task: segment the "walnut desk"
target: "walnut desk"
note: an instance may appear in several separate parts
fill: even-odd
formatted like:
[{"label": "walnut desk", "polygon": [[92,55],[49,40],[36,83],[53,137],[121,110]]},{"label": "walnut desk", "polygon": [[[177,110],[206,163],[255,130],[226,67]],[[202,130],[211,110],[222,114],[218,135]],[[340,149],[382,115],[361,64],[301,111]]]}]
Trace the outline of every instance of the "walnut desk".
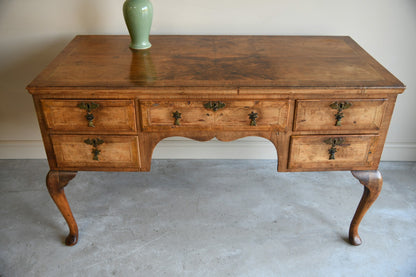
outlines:
[{"label": "walnut desk", "polygon": [[229,141],[248,136],[258,136],[270,140],[276,148],[278,156],[278,172],[303,171],[349,170],[364,186],[364,193],[350,225],[349,240],[354,246],[361,243],[358,227],[364,215],[379,195],[382,185],[382,175],[377,171],[397,95],[406,87],[349,37],[255,36],[151,36],[153,46],[149,50],[133,51],[128,48],[129,36],[77,36],[62,52],[27,88],[33,97],[50,168],[46,182],[50,194],[69,226],[69,234],[66,240],[66,245],[75,245],[78,239],[78,229],[63,190],[78,171],[149,171],[153,150],[159,141],[169,136],[181,136],[201,141],[217,138],[222,141]]}]

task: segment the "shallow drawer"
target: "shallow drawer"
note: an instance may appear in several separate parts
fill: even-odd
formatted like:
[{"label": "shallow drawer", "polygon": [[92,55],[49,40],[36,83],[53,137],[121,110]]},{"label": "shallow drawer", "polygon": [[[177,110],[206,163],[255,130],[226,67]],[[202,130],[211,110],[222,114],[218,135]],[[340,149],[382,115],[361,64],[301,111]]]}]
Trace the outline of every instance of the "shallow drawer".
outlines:
[{"label": "shallow drawer", "polygon": [[58,167],[66,168],[139,168],[140,164],[139,159],[138,140],[136,136],[116,136],[94,135],[52,135],[51,137],[54,151]]},{"label": "shallow drawer", "polygon": [[339,130],[379,130],[382,122],[387,104],[386,99],[363,99],[361,100],[300,100],[296,102],[296,110],[294,126],[294,131]]},{"label": "shallow drawer", "polygon": [[373,157],[378,139],[378,136],[372,135],[348,135],[344,136],[292,136],[291,140],[289,166],[290,169],[317,169],[326,170],[324,169],[350,168],[364,166],[371,166],[373,161]]},{"label": "shallow drawer", "polygon": [[103,133],[134,133],[136,129],[134,101],[130,100],[51,100],[41,100],[42,108],[45,116],[47,127],[54,131],[88,132]]},{"label": "shallow drawer", "polygon": [[164,102],[142,101],[140,103],[143,130],[147,131],[178,128],[193,128],[223,130],[276,130],[281,131],[287,127],[288,115],[288,101],[260,101],[252,100],[246,101],[243,100],[239,101],[168,101]]}]

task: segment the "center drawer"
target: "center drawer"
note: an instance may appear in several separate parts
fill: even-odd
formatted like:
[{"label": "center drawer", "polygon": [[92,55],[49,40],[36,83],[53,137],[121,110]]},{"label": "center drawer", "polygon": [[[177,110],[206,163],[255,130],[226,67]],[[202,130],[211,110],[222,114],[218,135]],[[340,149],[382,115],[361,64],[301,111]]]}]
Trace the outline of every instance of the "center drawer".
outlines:
[{"label": "center drawer", "polygon": [[142,127],[144,131],[161,131],[172,130],[176,128],[201,129],[208,130],[240,130],[244,131],[255,130],[272,130],[281,131],[285,130],[288,124],[288,117],[289,103],[285,100],[245,100],[223,101],[152,101],[140,101],[140,110]]}]

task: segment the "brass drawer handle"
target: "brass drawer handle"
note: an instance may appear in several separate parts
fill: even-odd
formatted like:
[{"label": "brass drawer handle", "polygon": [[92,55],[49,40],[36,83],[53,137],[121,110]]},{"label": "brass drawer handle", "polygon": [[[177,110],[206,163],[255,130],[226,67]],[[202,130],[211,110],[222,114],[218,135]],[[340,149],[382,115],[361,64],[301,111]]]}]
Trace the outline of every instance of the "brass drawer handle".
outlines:
[{"label": "brass drawer handle", "polygon": [[335,115],[335,117],[336,121],[335,126],[341,126],[341,120],[344,116],[344,113],[343,115],[342,111],[351,107],[352,105],[352,103],[344,101],[345,102],[335,102],[331,104],[330,105],[331,108],[337,110],[337,112]]},{"label": "brass drawer handle", "polygon": [[335,160],[335,154],[337,151],[336,146],[346,146],[346,144],[344,144],[345,140],[344,138],[340,137],[336,138],[329,138],[323,141],[327,144],[331,145],[331,147],[328,151],[329,155],[329,160]]},{"label": "brass drawer handle", "polygon": [[179,126],[180,125],[180,121],[179,121],[181,118],[181,113],[177,111],[176,111],[172,113],[172,117],[175,119],[174,124],[175,125]]},{"label": "brass drawer handle", "polygon": [[258,117],[258,113],[256,113],[252,111],[250,114],[248,114],[250,121],[250,126],[257,126],[257,124],[256,120]]},{"label": "brass drawer handle", "polygon": [[206,103],[205,102],[204,107],[208,109],[213,109],[211,110],[216,111],[225,107],[226,105],[226,104],[220,101],[210,101]]},{"label": "brass drawer handle", "polygon": [[88,103],[84,102],[82,102],[77,105],[78,108],[83,109],[87,111],[87,113],[85,116],[88,122],[88,127],[95,127],[93,122],[94,118],[94,115],[90,112],[93,110],[98,108],[99,106],[99,104],[92,102]]},{"label": "brass drawer handle", "polygon": [[104,143],[104,141],[102,139],[98,138],[91,139],[89,138],[85,140],[84,139],[84,143],[88,144],[93,146],[92,152],[91,152],[93,155],[93,160],[99,160],[98,156],[101,152],[102,151],[97,148],[99,144],[100,145]]}]

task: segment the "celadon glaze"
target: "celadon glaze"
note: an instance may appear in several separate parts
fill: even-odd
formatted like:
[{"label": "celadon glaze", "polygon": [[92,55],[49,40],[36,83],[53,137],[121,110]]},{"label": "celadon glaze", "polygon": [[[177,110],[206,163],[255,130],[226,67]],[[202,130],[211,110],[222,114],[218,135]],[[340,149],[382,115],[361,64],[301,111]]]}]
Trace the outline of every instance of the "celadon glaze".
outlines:
[{"label": "celadon glaze", "polygon": [[123,11],[124,17],[131,39],[130,48],[135,49],[146,49],[151,47],[151,43],[149,41],[149,35],[152,23],[153,13],[153,8],[152,3],[148,0],[125,0],[123,7]]}]

